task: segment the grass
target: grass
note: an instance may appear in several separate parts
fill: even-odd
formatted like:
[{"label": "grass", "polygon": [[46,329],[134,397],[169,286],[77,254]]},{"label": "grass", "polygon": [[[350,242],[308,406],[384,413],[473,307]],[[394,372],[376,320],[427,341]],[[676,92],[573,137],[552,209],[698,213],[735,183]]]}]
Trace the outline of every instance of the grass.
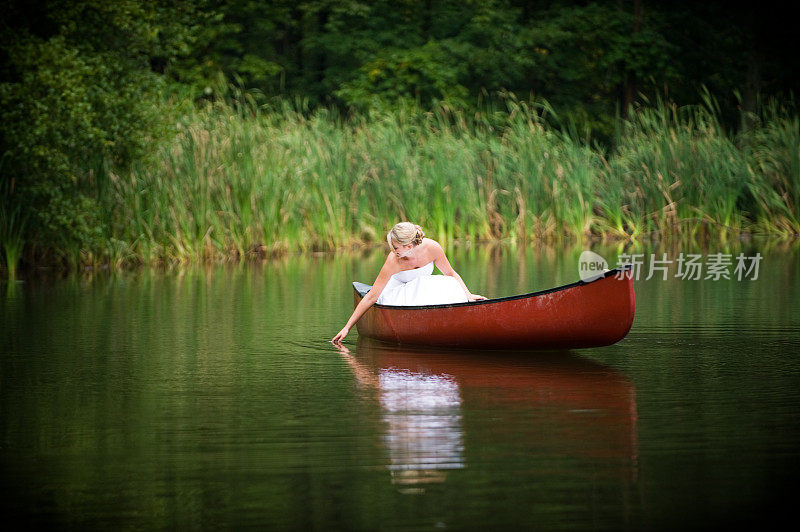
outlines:
[{"label": "grass", "polygon": [[[109,249],[101,251],[115,267],[126,263],[184,263],[266,256],[289,251],[328,250],[384,240],[385,232],[398,220],[412,220],[440,241],[580,242],[588,238],[637,239],[650,236],[723,237],[752,231],[783,236],[800,234],[800,129],[797,116],[775,104],[767,105],[747,138],[735,138],[720,127],[713,106],[681,108],[662,102],[635,110],[621,126],[614,149],[604,150],[566,128],[552,127],[552,111],[544,104],[509,100],[506,112],[472,113],[442,105],[429,113],[407,108],[346,117],[326,109],[310,112],[295,104],[268,109],[246,104],[235,107],[221,103],[190,109],[178,118],[178,134],[157,147],[157,163],[134,168],[128,175],[112,175],[109,205]],[[16,264],[21,243],[4,235],[6,264]],[[4,211],[0,221],[6,234],[13,234],[19,223]]]}]

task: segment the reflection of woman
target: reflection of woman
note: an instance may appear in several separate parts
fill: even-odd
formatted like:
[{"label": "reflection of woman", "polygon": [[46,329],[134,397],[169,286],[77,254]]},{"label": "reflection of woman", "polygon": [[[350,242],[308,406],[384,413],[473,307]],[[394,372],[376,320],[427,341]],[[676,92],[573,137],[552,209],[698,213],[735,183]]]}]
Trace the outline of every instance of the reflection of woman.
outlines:
[{"label": "reflection of woman", "polygon": [[401,485],[403,493],[416,493],[422,491],[422,485],[445,480],[446,471],[463,468],[463,440],[460,387],[451,375],[421,372],[395,368],[381,368],[376,376],[351,355],[346,347],[342,346],[338,349],[351,368],[359,383],[378,392],[385,429],[383,439],[389,454],[390,463],[388,467],[394,483]]},{"label": "reflection of woman", "polygon": [[[441,246],[434,240],[424,237],[424,233],[420,227],[408,222],[402,222],[395,225],[386,237],[391,250],[371,289],[357,306],[344,328],[331,341],[339,344],[347,335],[352,327],[373,304],[408,306],[455,303],[477,300],[487,298],[472,294],[456,271],[452,268]],[[432,276],[434,264],[444,275]]]},{"label": "reflection of woman", "polygon": [[381,369],[379,378],[380,400],[387,427],[385,438],[391,461],[390,469],[394,472],[426,471],[459,468],[463,467],[461,457],[463,450],[460,407],[461,403],[459,385],[450,375],[425,374],[391,368]]}]

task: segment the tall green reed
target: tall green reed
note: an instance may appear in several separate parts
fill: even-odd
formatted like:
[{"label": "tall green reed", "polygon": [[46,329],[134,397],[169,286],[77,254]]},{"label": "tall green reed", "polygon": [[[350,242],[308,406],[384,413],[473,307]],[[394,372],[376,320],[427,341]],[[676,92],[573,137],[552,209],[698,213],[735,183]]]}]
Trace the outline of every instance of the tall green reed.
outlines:
[{"label": "tall green reed", "polygon": [[444,104],[429,112],[405,107],[349,117],[325,108],[312,112],[299,103],[263,109],[240,98],[236,106],[221,103],[188,109],[180,116],[175,137],[159,148],[158,164],[136,167],[130,175],[113,177],[114,238],[128,243],[129,251],[114,253],[144,262],[184,262],[266,255],[293,250],[326,250],[363,242],[380,242],[390,226],[403,218],[421,224],[430,235],[447,243],[457,240],[584,239],[593,235],[633,239],[650,233],[725,234],[744,230],[793,231],[798,221],[798,120],[777,112],[765,117],[748,153],[719,124],[713,106],[681,108],[660,102],[633,112],[622,128],[617,145],[609,153],[565,127],[553,127],[553,111],[543,102],[524,102],[508,98],[506,111],[474,114]]},{"label": "tall green reed", "polygon": [[660,102],[657,106],[643,108],[632,114],[624,126],[623,132],[605,167],[598,195],[603,213],[614,230],[635,236],[645,233],[690,230],[711,226],[715,232],[740,231],[752,213],[753,201],[746,184],[750,178],[744,157],[731,136],[724,131],[712,109],[703,106],[682,108]]},{"label": "tall green reed", "polygon": [[751,170],[752,178],[749,184],[759,209],[759,224],[765,230],[796,235],[800,234],[800,118],[777,101],[771,101],[764,106],[760,118],[749,139],[748,164]]}]

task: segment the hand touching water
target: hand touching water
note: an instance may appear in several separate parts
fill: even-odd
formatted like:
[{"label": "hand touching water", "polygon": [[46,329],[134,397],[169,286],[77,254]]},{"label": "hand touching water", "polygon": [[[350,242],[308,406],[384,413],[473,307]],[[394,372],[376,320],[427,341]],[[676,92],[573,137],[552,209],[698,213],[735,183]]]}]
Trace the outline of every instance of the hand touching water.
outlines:
[{"label": "hand touching water", "polygon": [[350,328],[346,326],[338,333],[337,333],[331,341],[332,343],[337,345],[341,345],[342,341],[348,334],[350,330]]}]

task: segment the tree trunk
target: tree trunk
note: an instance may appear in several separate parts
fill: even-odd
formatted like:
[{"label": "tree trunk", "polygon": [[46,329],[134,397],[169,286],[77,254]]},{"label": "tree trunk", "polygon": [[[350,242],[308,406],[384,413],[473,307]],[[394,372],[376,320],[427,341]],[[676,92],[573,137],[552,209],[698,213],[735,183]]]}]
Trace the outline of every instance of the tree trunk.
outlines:
[{"label": "tree trunk", "polygon": [[[627,118],[629,109],[633,103],[636,91],[636,73],[626,68],[624,80],[623,102],[622,113],[623,118]],[[634,0],[634,9],[633,34],[637,34],[641,31],[643,16],[643,9],[642,0]]]},{"label": "tree trunk", "polygon": [[761,59],[759,55],[755,50],[751,50],[747,55],[747,68],[745,81],[742,93],[741,108],[741,131],[745,133],[753,129],[761,85]]}]

